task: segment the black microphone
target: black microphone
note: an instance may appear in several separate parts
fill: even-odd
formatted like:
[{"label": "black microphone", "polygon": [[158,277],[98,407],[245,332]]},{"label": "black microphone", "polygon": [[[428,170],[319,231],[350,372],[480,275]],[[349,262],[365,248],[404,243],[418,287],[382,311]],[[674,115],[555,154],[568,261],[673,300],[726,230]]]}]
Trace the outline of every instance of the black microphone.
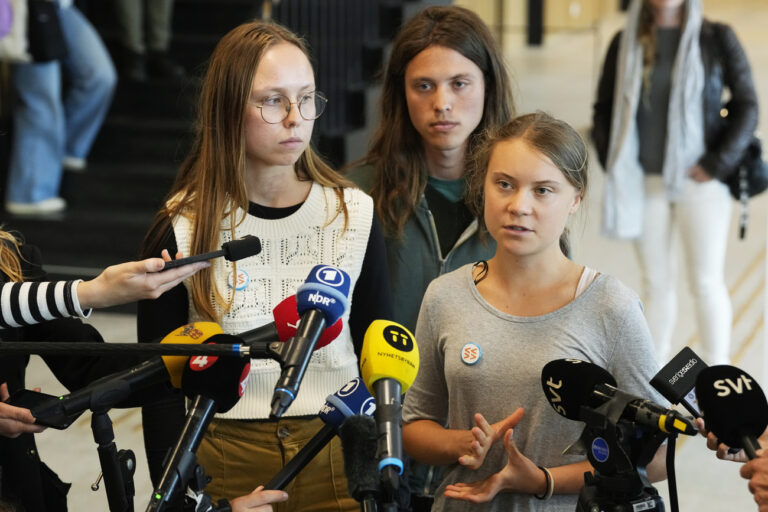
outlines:
[{"label": "black microphone", "polygon": [[[128,369],[105,376],[76,391],[38,405],[32,413],[43,423],[51,422],[57,423],[60,418],[72,417],[86,410],[106,410],[115,406],[130,407],[146,402],[150,397],[152,389],[144,390],[170,381],[173,386],[180,387],[180,379],[183,367],[188,357],[182,356],[163,356],[146,360]],[[162,344],[193,343],[201,343],[206,340],[215,338],[219,343],[231,343],[238,340],[230,335],[221,334],[221,329],[217,324],[210,322],[197,322],[180,327],[170,333],[162,340]]]},{"label": "black microphone", "polygon": [[375,420],[369,416],[355,415],[347,418],[342,424],[339,433],[341,440],[346,474],[348,482],[348,490],[351,497],[360,503],[362,512],[375,512],[377,508],[376,500],[379,493],[379,473],[377,462],[377,428]]},{"label": "black microphone", "polygon": [[205,261],[223,256],[227,261],[236,261],[259,254],[262,248],[261,243],[259,238],[251,235],[246,235],[243,238],[224,243],[219,250],[169,261],[166,262],[162,270],[167,270],[200,261]]},{"label": "black microphone", "polygon": [[751,460],[756,457],[756,450],[761,449],[757,439],[765,430],[768,425],[768,403],[764,394],[758,383],[743,370],[729,365],[717,365],[703,369],[696,379],[696,390],[699,404],[707,429],[717,436],[720,442],[734,448],[743,448]]},{"label": "black microphone", "polygon": [[250,370],[250,360],[234,357],[192,356],[184,368],[182,379],[182,389],[185,395],[193,400],[188,412],[180,438],[171,452],[158,485],[154,491],[146,510],[157,512],[163,510],[190,478],[197,464],[195,454],[208,425],[215,414],[228,411],[235,405],[244,392]]},{"label": "black microphone", "polygon": [[347,309],[347,298],[350,287],[350,278],[343,270],[327,265],[318,265],[313,268],[304,284],[299,287],[296,294],[298,311],[300,320],[296,336],[287,342],[289,346],[281,365],[282,372],[275,386],[271,403],[270,419],[280,418],[294,400],[314,349],[326,327],[335,324]]},{"label": "black microphone", "polygon": [[583,421],[581,407],[593,409],[612,400],[618,395],[627,402],[621,412],[621,417],[647,429],[652,432],[661,431],[665,433],[676,432],[688,435],[695,435],[697,430],[691,419],[672,409],[665,408],[649,400],[634,396],[617,389],[615,380],[611,374],[599,366],[592,363],[576,359],[558,359],[545,364],[541,375],[542,387],[550,404],[559,414],[570,419]]},{"label": "black microphone", "polygon": [[695,388],[697,375],[708,366],[690,347],[685,347],[651,379],[650,384],[673,404],[682,404],[694,417],[700,417],[700,412],[698,408]]}]

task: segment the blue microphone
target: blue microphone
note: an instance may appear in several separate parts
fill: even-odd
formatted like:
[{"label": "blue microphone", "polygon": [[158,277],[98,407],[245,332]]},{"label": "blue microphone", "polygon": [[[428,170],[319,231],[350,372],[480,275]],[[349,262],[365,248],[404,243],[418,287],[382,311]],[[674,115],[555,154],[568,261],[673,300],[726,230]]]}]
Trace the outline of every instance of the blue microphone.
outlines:
[{"label": "blue microphone", "polygon": [[326,425],[338,431],[346,418],[356,415],[373,416],[376,409],[376,403],[374,398],[368,391],[361,378],[357,377],[346,384],[336,392],[328,396],[325,403],[319,412],[318,415]]},{"label": "blue microphone", "polygon": [[347,299],[350,287],[350,277],[346,272],[333,266],[319,265],[313,268],[305,282],[297,291],[297,308],[300,318],[296,336],[289,340],[286,353],[281,364],[282,372],[275,386],[271,404],[270,418],[274,419],[282,416],[296,397],[302,379],[319,338],[327,326],[333,326],[345,312],[348,304]]},{"label": "blue microphone", "polygon": [[346,419],[353,416],[372,416],[376,407],[375,399],[371,395],[362,381],[359,377],[350,381],[336,392],[328,396],[318,415],[323,420],[324,425],[312,439],[287,463],[279,473],[265,485],[265,489],[279,490],[284,488],[331,440],[337,433]]}]

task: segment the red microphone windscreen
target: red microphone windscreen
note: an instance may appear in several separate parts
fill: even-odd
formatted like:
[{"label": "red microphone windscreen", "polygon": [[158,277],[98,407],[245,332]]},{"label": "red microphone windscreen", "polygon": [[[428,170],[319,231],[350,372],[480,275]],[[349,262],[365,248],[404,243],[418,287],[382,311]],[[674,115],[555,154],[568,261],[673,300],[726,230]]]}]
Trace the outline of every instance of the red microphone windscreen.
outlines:
[{"label": "red microphone windscreen", "polygon": [[[300,318],[297,309],[297,302],[296,295],[291,295],[279,303],[273,310],[273,316],[279,339],[284,342],[296,336],[298,323]],[[332,325],[326,328],[321,335],[315,347],[316,350],[325,346],[338,337],[341,332],[343,323],[341,318]]]}]

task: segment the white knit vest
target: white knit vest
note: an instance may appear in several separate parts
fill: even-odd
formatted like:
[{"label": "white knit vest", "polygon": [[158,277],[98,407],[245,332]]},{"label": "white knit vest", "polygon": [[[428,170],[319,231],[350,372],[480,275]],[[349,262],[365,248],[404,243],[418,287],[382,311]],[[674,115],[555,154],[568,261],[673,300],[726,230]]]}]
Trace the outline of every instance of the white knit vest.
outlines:
[{"label": "white knit vest", "polygon": [[[360,273],[369,237],[373,215],[372,199],[357,189],[344,189],[344,199],[349,213],[347,230],[343,230],[345,218],[342,213],[331,221],[337,210],[338,199],[333,190],[314,183],[306,200],[296,212],[283,219],[264,219],[245,214],[245,219],[235,229],[235,239],[250,234],[260,238],[263,247],[260,254],[237,262],[237,279],[233,275],[234,264],[220,257],[212,262],[219,290],[226,302],[234,297],[230,310],[222,316],[221,325],[225,333],[236,334],[273,322],[272,309],[286,297],[293,295],[315,265],[328,264],[344,269],[351,277],[350,304],[355,285]],[[343,316],[343,330],[336,340],[314,352],[297,395],[285,416],[316,415],[325,401],[326,396],[336,391],[344,384],[359,374],[348,324],[349,307]],[[280,367],[276,361],[253,359],[246,391],[234,408],[218,417],[233,419],[261,419],[269,416],[272,393],[280,373]],[[186,255],[190,254],[191,221],[179,214],[173,224],[178,249]],[[218,245],[230,241],[229,222],[224,219]],[[202,320],[190,299],[189,321]],[[191,281],[187,278],[185,285],[191,298]],[[235,219],[240,220],[245,212],[238,208]],[[216,308],[220,313],[224,308],[215,303]]]}]

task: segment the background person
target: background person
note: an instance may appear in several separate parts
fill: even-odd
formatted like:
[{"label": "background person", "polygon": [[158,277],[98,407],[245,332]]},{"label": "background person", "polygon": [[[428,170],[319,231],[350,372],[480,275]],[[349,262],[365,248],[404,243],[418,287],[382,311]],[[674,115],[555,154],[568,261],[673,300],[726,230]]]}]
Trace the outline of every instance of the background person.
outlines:
[{"label": "background person", "polygon": [[[471,157],[487,130],[506,123],[514,114],[511,83],[501,52],[489,29],[476,14],[463,7],[427,7],[405,23],[395,38],[385,72],[380,104],[380,120],[367,155],[346,175],[373,197],[377,215],[384,227],[391,293],[395,298],[393,319],[413,331],[423,295],[430,281],[467,263],[489,258],[494,252],[495,242],[488,237],[482,237],[476,219],[467,206],[466,174]],[[415,463],[410,466],[410,483],[414,510],[429,510],[433,494],[440,479],[440,469]]]},{"label": "background person", "polygon": [[[729,26],[702,20],[700,0],[633,0],[624,29],[614,37],[607,53],[594,107],[593,136],[600,160],[606,172],[604,204],[604,232],[610,236],[633,239],[643,277],[644,310],[653,336],[659,361],[667,361],[677,314],[677,236],[682,242],[685,269],[694,299],[698,331],[703,344],[702,358],[710,364],[728,363],[733,313],[724,276],[724,267],[732,201],[727,187],[720,180],[736,170],[757,124],[757,104],[750,68],[743,49]],[[728,122],[723,129],[720,117],[724,87],[730,91]]]}]

